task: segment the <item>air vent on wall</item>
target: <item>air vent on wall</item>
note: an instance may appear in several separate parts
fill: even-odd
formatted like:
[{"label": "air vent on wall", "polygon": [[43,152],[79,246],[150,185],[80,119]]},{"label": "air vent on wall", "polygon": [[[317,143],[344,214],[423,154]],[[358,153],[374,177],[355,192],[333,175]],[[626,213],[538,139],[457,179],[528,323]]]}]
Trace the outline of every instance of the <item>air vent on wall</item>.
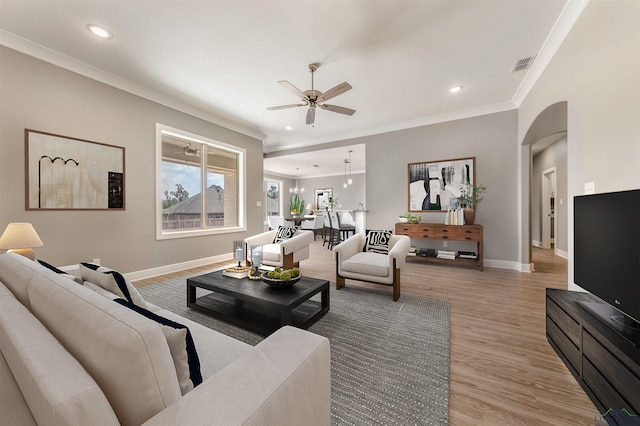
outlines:
[{"label": "air vent on wall", "polygon": [[513,68],[512,73],[530,68],[530,67],[533,63],[535,59],[535,55],[530,57],[529,57],[516,60],[516,61]]}]

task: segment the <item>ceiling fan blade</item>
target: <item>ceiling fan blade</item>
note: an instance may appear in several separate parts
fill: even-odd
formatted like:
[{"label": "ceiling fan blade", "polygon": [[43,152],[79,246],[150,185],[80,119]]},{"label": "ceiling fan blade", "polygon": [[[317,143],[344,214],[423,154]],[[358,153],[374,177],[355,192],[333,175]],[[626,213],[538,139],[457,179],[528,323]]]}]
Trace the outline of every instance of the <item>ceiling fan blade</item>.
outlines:
[{"label": "ceiling fan blade", "polygon": [[285,80],[278,81],[278,83],[292,92],[297,96],[303,100],[308,101],[308,99],[304,94],[303,92],[299,90],[299,89],[289,82]]},{"label": "ceiling fan blade", "polygon": [[304,106],[308,105],[308,103],[303,103],[301,104],[291,104],[278,106],[268,107],[267,110],[276,110]]},{"label": "ceiling fan blade", "polygon": [[317,102],[322,102],[328,100],[341,94],[353,88],[349,83],[344,82],[330,89],[317,99]]},{"label": "ceiling fan blade", "polygon": [[314,124],[315,116],[315,107],[310,107],[307,113],[306,120],[306,124]]},{"label": "ceiling fan blade", "polygon": [[351,116],[352,115],[356,112],[354,109],[352,109],[340,106],[323,104],[324,105],[320,105],[320,107],[326,110],[334,112]]}]

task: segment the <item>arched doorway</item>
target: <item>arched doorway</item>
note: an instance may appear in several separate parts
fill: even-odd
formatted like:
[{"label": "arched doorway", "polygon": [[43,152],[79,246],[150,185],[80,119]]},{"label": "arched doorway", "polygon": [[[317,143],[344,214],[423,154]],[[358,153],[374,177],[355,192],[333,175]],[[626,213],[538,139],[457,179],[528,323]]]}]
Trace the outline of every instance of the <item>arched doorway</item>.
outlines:
[{"label": "arched doorway", "polygon": [[[554,225],[551,231],[542,216],[550,213],[546,207],[553,197],[555,204],[558,200],[562,205],[553,204],[556,209],[562,209],[564,223],[566,223],[566,193],[567,189],[566,176],[567,163],[566,158],[567,128],[567,102],[563,101],[551,105],[541,112],[532,123],[522,141],[522,156],[521,160],[523,181],[522,206],[522,231],[521,258],[524,264],[528,262],[530,270],[534,269],[532,253],[532,247],[536,245],[545,246],[548,236],[543,233],[554,231],[563,235],[554,235],[556,241],[566,241],[568,232],[566,227]],[[557,159],[552,159],[554,174],[554,190],[550,192],[549,187],[545,187],[545,179],[549,179],[550,164],[539,161],[534,165],[534,160],[540,153],[544,153],[546,157],[557,155]],[[559,143],[565,143],[563,148],[551,149]],[[555,212],[554,220],[558,221],[558,216]],[[563,156],[553,152],[564,152]],[[564,197],[557,196],[564,193]]]}]

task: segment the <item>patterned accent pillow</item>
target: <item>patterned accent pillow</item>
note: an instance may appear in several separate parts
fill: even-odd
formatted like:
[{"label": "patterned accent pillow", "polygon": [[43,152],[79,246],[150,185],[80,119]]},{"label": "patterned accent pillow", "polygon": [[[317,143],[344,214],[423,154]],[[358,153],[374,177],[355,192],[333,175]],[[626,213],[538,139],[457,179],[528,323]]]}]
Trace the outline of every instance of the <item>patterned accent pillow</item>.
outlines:
[{"label": "patterned accent pillow", "polygon": [[389,243],[392,235],[392,231],[388,230],[367,230],[366,233],[365,242],[362,252],[371,252],[385,254],[389,254]]},{"label": "patterned accent pillow", "polygon": [[38,261],[41,265],[62,276],[64,276],[82,285],[82,281],[81,277],[77,277],[73,275],[61,270],[50,264],[42,260],[38,259]]},{"label": "patterned accent pillow", "polygon": [[184,325],[168,319],[157,314],[135,305],[123,299],[118,298],[113,300],[116,302],[159,324],[166,339],[174,362],[182,394],[184,395],[197,386],[203,381],[199,359],[191,333],[188,327]]},{"label": "patterned accent pillow", "polygon": [[273,241],[274,244],[282,242],[294,236],[298,229],[298,226],[279,226],[277,232]]},{"label": "patterned accent pillow", "polygon": [[84,262],[80,264],[80,273],[83,280],[91,282],[100,286],[114,294],[145,309],[148,307],[145,301],[135,287],[119,272],[96,264]]}]

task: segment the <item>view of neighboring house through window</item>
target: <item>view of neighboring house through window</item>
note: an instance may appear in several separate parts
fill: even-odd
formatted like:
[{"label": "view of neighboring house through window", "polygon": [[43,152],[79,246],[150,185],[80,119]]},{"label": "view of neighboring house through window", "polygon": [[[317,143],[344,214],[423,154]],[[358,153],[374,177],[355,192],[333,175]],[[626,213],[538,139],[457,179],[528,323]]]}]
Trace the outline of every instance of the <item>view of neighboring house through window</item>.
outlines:
[{"label": "view of neighboring house through window", "polygon": [[244,150],[236,147],[158,124],[157,148],[160,155],[157,174],[159,191],[159,205],[157,233],[158,238],[172,238],[237,230],[244,226],[244,199],[242,187],[243,178]]}]

